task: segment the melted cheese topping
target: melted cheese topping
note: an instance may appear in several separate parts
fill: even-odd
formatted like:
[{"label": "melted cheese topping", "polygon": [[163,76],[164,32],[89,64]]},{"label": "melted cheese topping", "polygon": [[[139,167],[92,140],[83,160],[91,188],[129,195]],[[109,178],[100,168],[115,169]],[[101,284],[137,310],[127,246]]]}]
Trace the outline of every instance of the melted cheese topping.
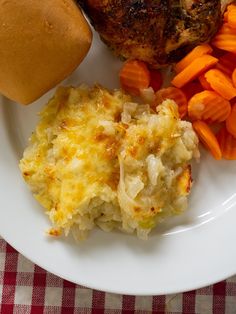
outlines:
[{"label": "melted cheese topping", "polygon": [[190,123],[178,120],[177,106],[171,101],[167,101],[158,108],[158,114],[151,111],[148,105],[138,105],[132,102],[131,98],[120,91],[111,92],[99,86],[92,88],[82,86],[78,88],[60,88],[42,111],[40,121],[31,138],[29,147],[24,151],[24,156],[20,163],[20,168],[36,199],[46,208],[54,228],[50,234],[59,234],[62,229],[67,233],[71,230],[77,237],[82,238],[96,225],[108,231],[115,227],[127,232],[137,231],[139,237],[145,238],[150,230],[164,217],[181,212],[185,209],[191,181],[191,171],[188,163],[197,152],[198,141]]}]

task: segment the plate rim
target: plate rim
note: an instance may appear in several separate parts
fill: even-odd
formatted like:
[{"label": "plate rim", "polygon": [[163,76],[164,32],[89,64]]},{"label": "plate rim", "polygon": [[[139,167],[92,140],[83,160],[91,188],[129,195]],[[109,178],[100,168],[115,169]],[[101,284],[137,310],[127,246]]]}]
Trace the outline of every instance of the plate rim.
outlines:
[{"label": "plate rim", "polygon": [[[87,282],[83,280],[79,281],[77,280],[73,280],[72,275],[65,275],[65,273],[61,273],[41,261],[37,260],[37,256],[32,256],[27,253],[23,248],[16,244],[16,241],[4,231],[0,230],[0,234],[5,241],[7,242],[17,251],[35,264],[41,267],[47,271],[52,273],[61,278],[89,288],[112,293],[121,294],[142,296],[161,295],[175,294],[198,289],[215,283],[223,280],[236,274],[236,262],[234,269],[226,270],[216,276],[211,280],[207,280],[207,282],[203,280],[187,285],[185,289],[181,286],[177,289],[173,289],[161,290],[160,287],[154,290],[150,291],[145,291],[145,289],[141,289],[135,290],[135,294],[132,291],[120,288],[112,288],[103,283],[99,284],[95,283]],[[4,101],[0,101],[0,129],[4,130],[3,123],[1,123],[1,120],[3,120],[3,109]],[[236,203],[231,208],[231,213],[236,210]],[[0,133],[0,140],[3,135],[2,134],[0,130]],[[0,186],[2,180],[0,175]],[[236,227],[235,229],[234,236],[236,235]],[[219,217],[214,220],[218,220],[221,218]],[[229,232],[229,229],[226,230]],[[1,161],[1,155],[0,158]]]}]

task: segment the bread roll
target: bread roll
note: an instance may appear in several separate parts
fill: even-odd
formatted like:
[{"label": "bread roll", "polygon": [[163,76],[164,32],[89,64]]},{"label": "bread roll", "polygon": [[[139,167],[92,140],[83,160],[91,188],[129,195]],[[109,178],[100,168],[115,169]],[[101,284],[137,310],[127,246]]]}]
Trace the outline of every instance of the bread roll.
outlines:
[{"label": "bread roll", "polygon": [[86,55],[91,45],[92,34],[88,24],[73,0],[0,0],[0,23],[1,27],[0,34],[0,93],[15,101],[24,104],[28,104],[34,101],[69,75],[80,63]]}]

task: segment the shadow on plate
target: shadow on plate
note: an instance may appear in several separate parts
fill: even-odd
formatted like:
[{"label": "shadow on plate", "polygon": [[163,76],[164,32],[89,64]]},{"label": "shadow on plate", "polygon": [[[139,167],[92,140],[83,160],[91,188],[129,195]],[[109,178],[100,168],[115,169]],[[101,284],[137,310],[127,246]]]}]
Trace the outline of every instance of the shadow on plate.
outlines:
[{"label": "shadow on plate", "polygon": [[21,158],[23,151],[23,145],[22,147],[21,142],[19,139],[19,133],[17,133],[17,128],[18,122],[16,118],[11,109],[11,106],[12,102],[3,96],[3,111],[4,120],[3,118],[4,124],[4,128],[8,131],[9,143],[10,143],[15,156],[19,159]]}]

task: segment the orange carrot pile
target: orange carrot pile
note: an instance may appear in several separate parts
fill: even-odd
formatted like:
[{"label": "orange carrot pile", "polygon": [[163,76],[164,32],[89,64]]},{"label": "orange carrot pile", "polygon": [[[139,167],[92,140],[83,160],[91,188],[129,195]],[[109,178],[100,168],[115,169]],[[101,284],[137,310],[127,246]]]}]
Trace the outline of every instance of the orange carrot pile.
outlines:
[{"label": "orange carrot pile", "polygon": [[[120,78],[121,86],[127,91],[134,95],[139,95],[141,90],[148,87],[152,87],[155,93],[155,100],[151,105],[155,108],[166,99],[171,99],[175,101],[178,106],[180,118],[186,118],[192,121],[194,129],[198,135],[200,140],[213,156],[217,160],[223,158],[231,160],[236,160],[236,4],[232,4],[228,6],[224,16],[224,21],[222,26],[210,44],[203,44],[196,47],[174,66],[175,75],[172,80],[172,86],[165,88],[161,88],[162,82],[162,78],[160,72],[156,70],[150,70],[144,62],[135,60],[126,61],[120,73]],[[216,137],[213,130],[213,123],[220,123],[221,129]]]},{"label": "orange carrot pile", "polygon": [[[214,51],[210,45],[201,45],[195,48],[186,56],[174,66],[176,75],[172,81],[172,84],[183,89],[197,78],[202,86],[202,91],[194,94],[188,101],[188,116],[193,122],[193,126],[200,140],[216,159],[221,159],[221,154],[224,159],[236,159],[236,5],[232,4],[227,7],[227,10],[224,15],[224,23],[210,44],[216,47]],[[214,132],[210,129],[213,122],[223,123],[222,130],[219,136],[215,137]],[[231,106],[230,101],[235,104]]]}]

